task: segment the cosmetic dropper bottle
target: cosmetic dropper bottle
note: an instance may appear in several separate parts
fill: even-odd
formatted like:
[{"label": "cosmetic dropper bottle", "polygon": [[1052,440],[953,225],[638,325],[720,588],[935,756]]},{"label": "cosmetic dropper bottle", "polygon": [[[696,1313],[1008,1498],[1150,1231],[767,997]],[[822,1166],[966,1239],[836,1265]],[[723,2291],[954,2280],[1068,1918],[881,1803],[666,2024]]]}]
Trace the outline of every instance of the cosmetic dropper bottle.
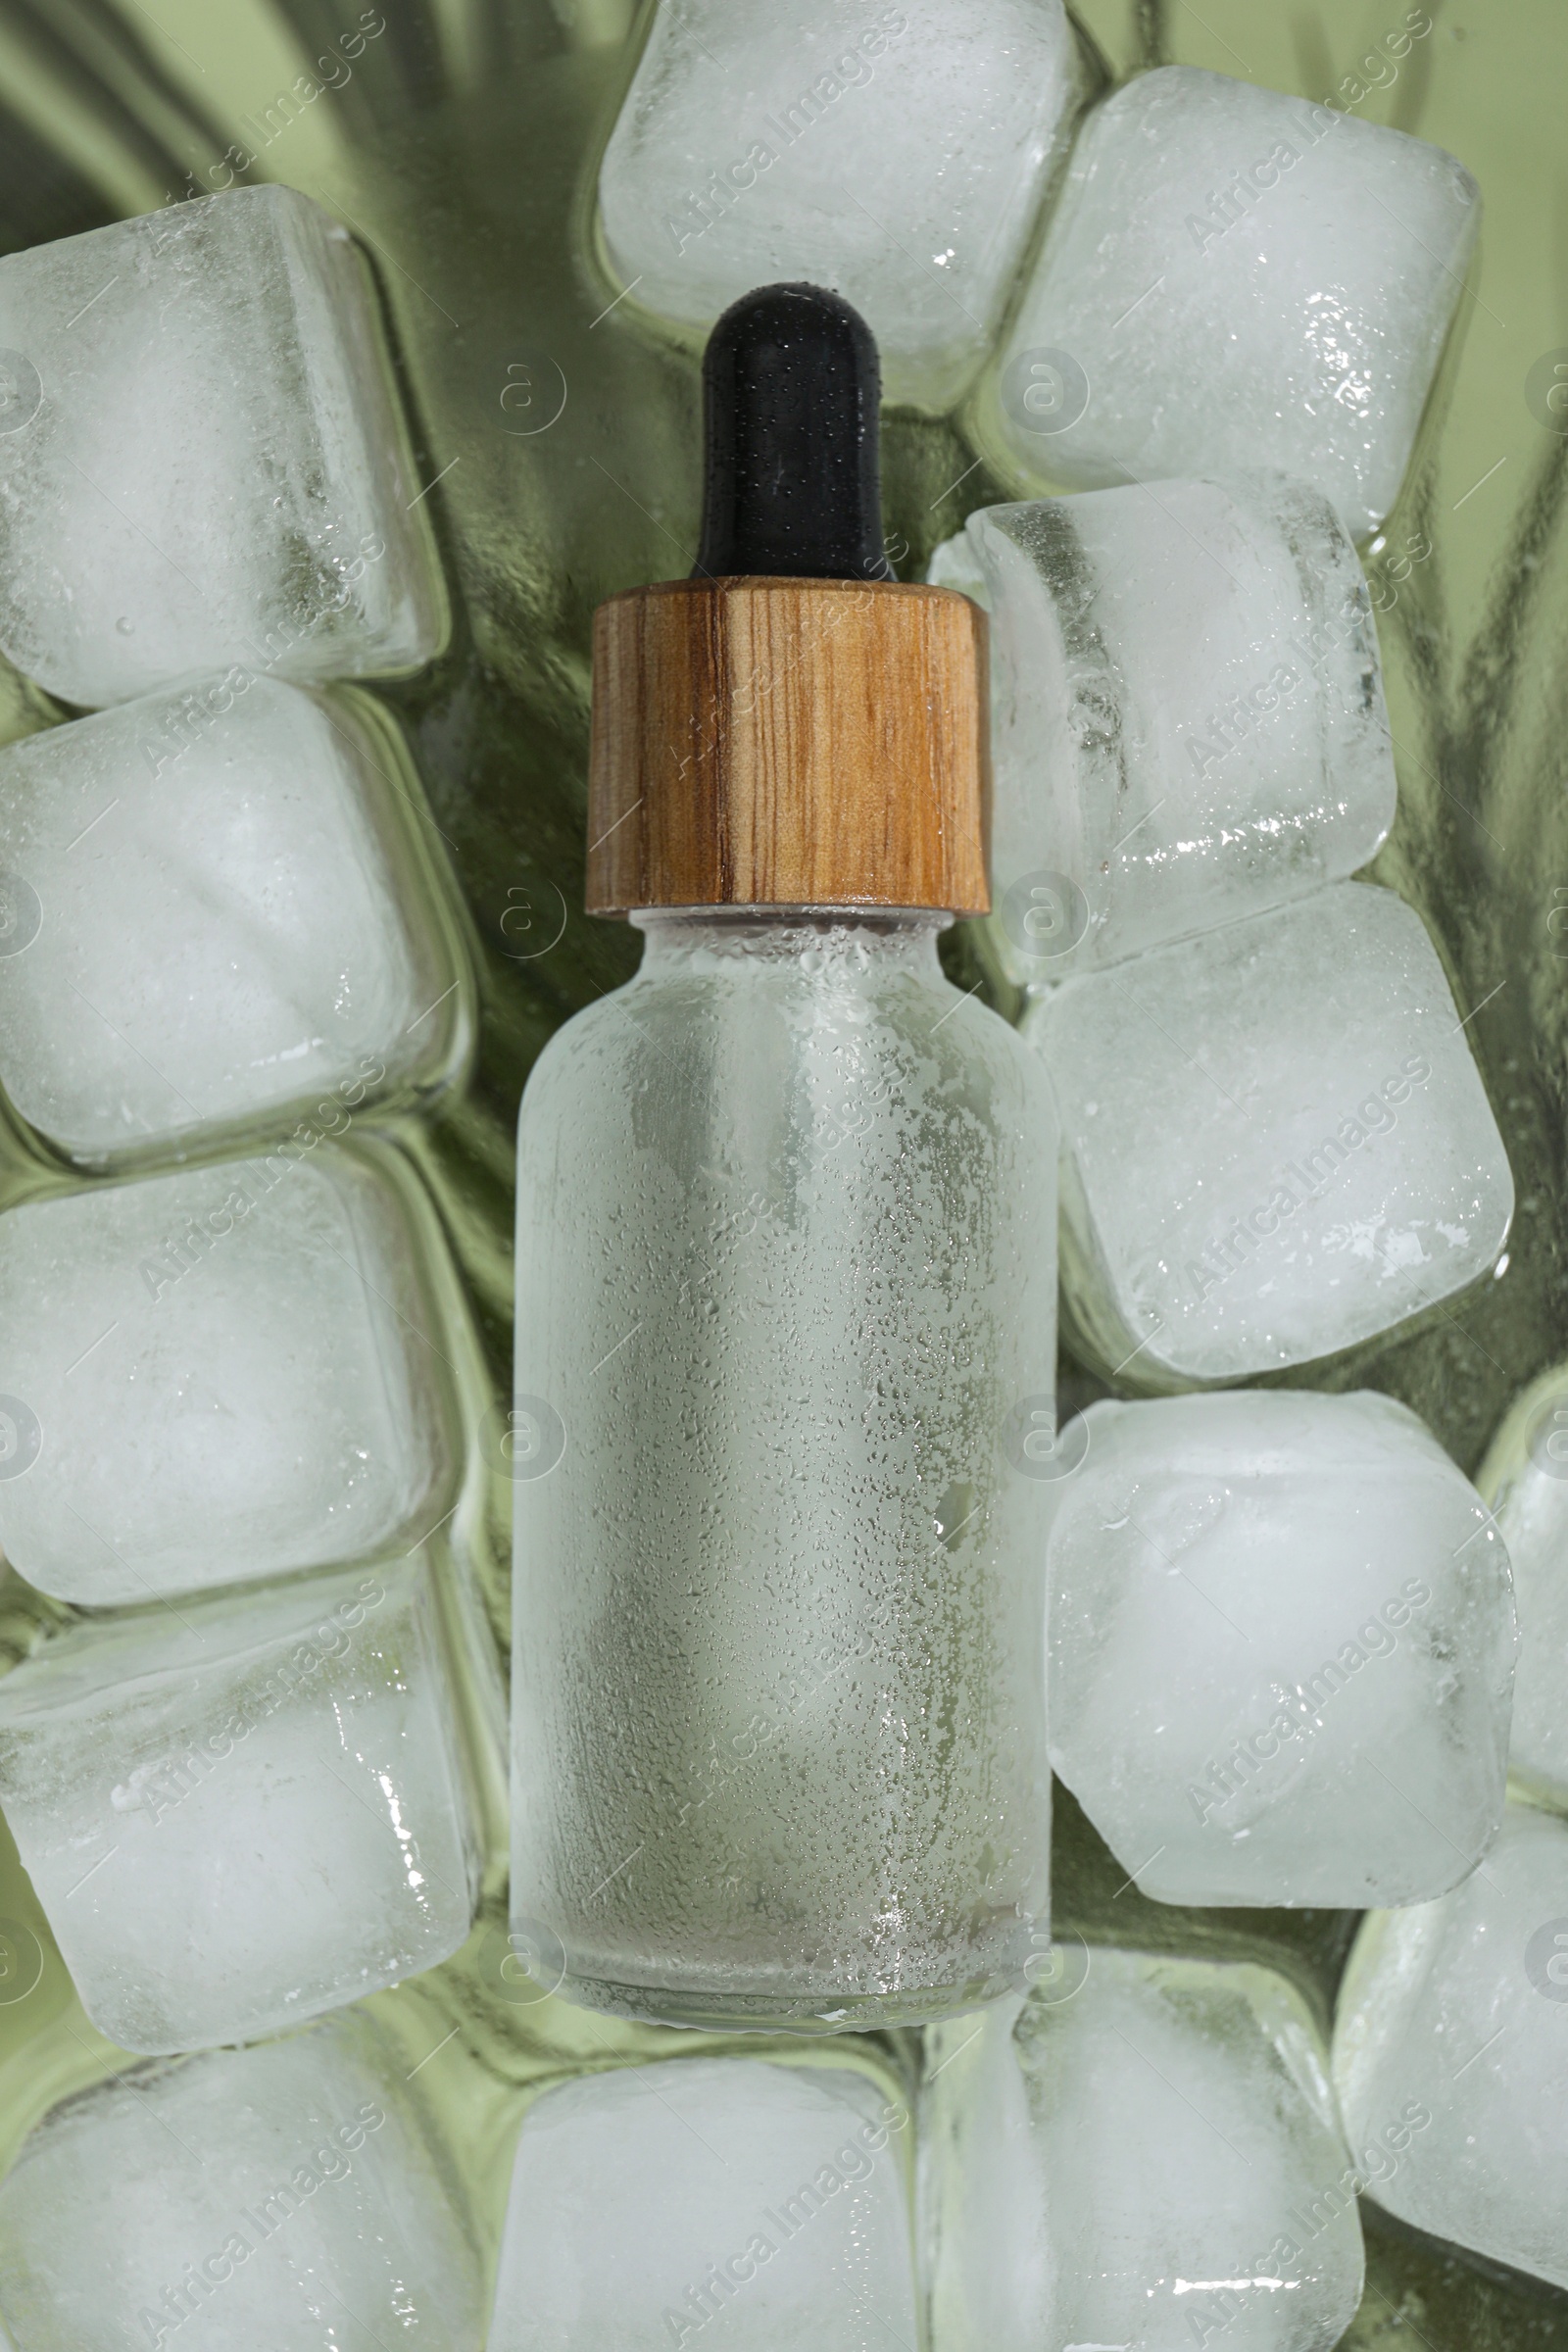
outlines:
[{"label": "cosmetic dropper bottle", "polygon": [[514,1948],[576,2002],[627,2017],[809,2032],[927,2019],[1008,1990],[1048,1945],[1049,1812],[1039,1431],[1050,1418],[1054,1369],[1056,1125],[1045,1068],[1008,1026],[943,977],[938,933],[987,905],[982,843],[984,615],[958,593],[887,578],[879,507],[877,352],[867,327],[843,300],[806,284],[755,290],[720,318],[706,352],[706,513],[695,574],[613,597],[596,614],[587,906],[644,931],[638,975],[562,1029],[531,1073],[519,1121],[516,1327],[513,1925]]}]

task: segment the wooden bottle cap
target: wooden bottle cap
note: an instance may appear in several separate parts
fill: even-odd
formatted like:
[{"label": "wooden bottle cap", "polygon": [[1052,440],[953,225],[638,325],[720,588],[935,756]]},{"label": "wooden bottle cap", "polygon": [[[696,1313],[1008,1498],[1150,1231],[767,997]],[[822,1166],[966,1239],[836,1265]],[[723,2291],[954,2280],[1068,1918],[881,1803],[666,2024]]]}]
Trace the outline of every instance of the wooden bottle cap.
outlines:
[{"label": "wooden bottle cap", "polygon": [[989,910],[984,841],[987,720],[985,614],[969,599],[947,588],[891,582],[747,576],[662,582],[610,599],[595,613],[586,903],[589,912],[622,916],[637,908],[718,906],[882,906],[979,914]]}]

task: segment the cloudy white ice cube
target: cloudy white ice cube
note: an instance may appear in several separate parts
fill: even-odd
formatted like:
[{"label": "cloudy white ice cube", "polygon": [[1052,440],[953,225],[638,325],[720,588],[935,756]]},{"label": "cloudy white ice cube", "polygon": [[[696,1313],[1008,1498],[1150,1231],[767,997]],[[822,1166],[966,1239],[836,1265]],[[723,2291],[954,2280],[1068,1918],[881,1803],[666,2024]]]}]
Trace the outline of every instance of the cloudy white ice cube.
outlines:
[{"label": "cloudy white ice cube", "polygon": [[0,1535],[9,1561],[41,1590],[87,1606],[107,1606],[349,1561],[422,1534],[448,1511],[457,1463],[443,1342],[419,1261],[427,1246],[389,1155],[375,1147],[327,1144],[23,1202],[0,1216]]},{"label": "cloudy white ice cube", "polygon": [[345,230],[298,191],[278,185],[236,189],[0,259],[0,342],[23,391],[0,420],[0,646],[15,664],[64,701],[97,707],[236,663],[305,680],[412,671],[432,656],[445,631],[444,592],[393,392],[366,269]]},{"label": "cloudy white ice cube", "polygon": [[17,1110],[65,1153],[94,1166],[189,1143],[291,1107],[338,1131],[371,1093],[441,1081],[462,1055],[468,1025],[466,981],[436,860],[441,849],[394,725],[362,696],[328,696],[234,670],[192,690],[151,696],[36,735],[0,753],[0,871],[24,916],[0,963],[0,1080]]},{"label": "cloudy white ice cube", "polygon": [[1512,1176],[1458,1008],[1418,914],[1386,889],[1341,882],[1291,904],[1044,992],[1022,1023],[1052,1069],[1061,1120],[1062,1292],[1085,1353],[1135,1386],[1160,1388],[1236,1379],[1327,1356],[1396,1325],[1476,1280],[1498,1258],[1513,1211]]},{"label": "cloudy white ice cube", "polygon": [[1530,1385],[1506,1414],[1478,1475],[1479,1489],[1494,1507],[1512,1566],[1520,1639],[1515,1680],[1509,1768],[1516,1782],[1544,1801],[1568,1809],[1568,1370],[1558,1364]]},{"label": "cloudy white ice cube", "polygon": [[1485,1852],[1502,1816],[1514,1635],[1506,1552],[1478,1494],[1412,1412],[1384,1396],[1238,1391],[1089,1407],[1080,1466],[1047,1489],[1053,1510],[1048,1552],[1052,1764],[1147,1896],[1186,1904],[1367,1906],[1424,1901],[1458,1882]]},{"label": "cloudy white ice cube", "polygon": [[987,351],[1079,100],[1083,74],[1062,0],[853,0],[826,13],[811,0],[687,0],[660,9],[604,159],[600,181],[601,233],[609,271],[633,302],[696,336],[734,300],[760,283],[807,280],[838,290],[865,316],[878,339],[887,397],[939,409],[951,405]]},{"label": "cloudy white ice cube", "polygon": [[1334,2079],[1352,2147],[1380,2132],[1396,2117],[1425,2118],[1395,2169],[1371,2185],[1378,2202],[1418,2229],[1567,2287],[1568,2116],[1568,1824],[1558,1815],[1511,1803],[1497,1840],[1477,1872],[1439,1900],[1413,1909],[1373,1912],[1363,1924],[1340,1989],[1334,2036]]},{"label": "cloudy white ice cube", "polygon": [[23,1663],[0,1685],[0,1804],[89,2017],[123,2049],[161,2054],[261,2036],[439,1963],[462,1943],[471,1923],[477,1863],[463,1749],[428,1560],[418,1554],[365,1570],[74,1628]]},{"label": "cloudy white ice cube", "polygon": [[966,528],[938,543],[929,561],[926,577],[929,583],[949,588],[969,596],[986,610],[990,610],[990,586],[979,555]]},{"label": "cloudy white ice cube", "polygon": [[980,401],[979,427],[985,447],[1019,479],[1086,487],[1236,468],[1277,470],[1321,489],[1358,539],[1386,515],[1396,500],[1474,244],[1481,205],[1473,177],[1445,150],[1352,115],[1206,71],[1176,65],[1137,75],[1095,113],[1078,141],[1059,205]]},{"label": "cloudy white ice cube", "polygon": [[993,933],[1008,976],[1025,983],[1057,979],[1238,918],[1349,875],[1377,852],[1395,816],[1396,784],[1370,603],[1358,561],[1327,499],[1301,484],[1265,477],[1249,481],[1174,480],[982,510],[968,519],[965,547],[932,567],[932,577],[966,589],[965,564],[980,575],[991,619]]},{"label": "cloudy white ice cube", "polygon": [[20,2352],[105,2352],[124,2346],[178,2346],[178,2352],[368,2352],[396,2341],[429,2352],[471,2352],[483,2324],[482,2265],[449,2162],[395,2048],[362,2012],[349,2012],[281,2041],[141,2066],[62,2102],[32,2131],[0,2189],[0,2310]]},{"label": "cloudy white ice cube", "polygon": [[763,2346],[785,2352],[874,2352],[916,2341],[914,2283],[900,2139],[907,2115],[867,2074],[843,2067],[782,2066],[755,2059],[696,2058],[594,2075],[546,2093],[527,2112],[517,2143],[488,2349],[499,2352],[662,2352],[700,2344],[705,2352]]},{"label": "cloudy white ice cube", "polygon": [[1254,1966],[1158,1958],[1081,1945],[1072,1961],[1028,1998],[932,2030],[921,2113],[920,2216],[934,2352],[1169,2352],[1186,2343],[1223,2344],[1227,2352],[1328,2352],[1354,2314],[1362,2285],[1362,2250],[1353,2178],[1338,2130],[1321,2046],[1301,1998],[1274,1973]]}]

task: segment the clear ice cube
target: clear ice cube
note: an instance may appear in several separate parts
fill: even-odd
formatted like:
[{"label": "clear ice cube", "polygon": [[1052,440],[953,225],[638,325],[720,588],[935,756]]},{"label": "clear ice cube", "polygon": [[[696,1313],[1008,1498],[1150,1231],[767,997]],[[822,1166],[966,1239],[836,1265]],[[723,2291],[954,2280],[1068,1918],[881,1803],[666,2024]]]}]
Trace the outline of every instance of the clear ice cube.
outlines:
[{"label": "clear ice cube", "polygon": [[982,446],[1021,479],[1084,487],[1236,469],[1276,471],[1311,484],[1333,501],[1353,538],[1369,532],[1394,506],[1471,255],[1481,209],[1475,180],[1449,153],[1401,132],[1212,72],[1175,65],[1137,75],[1094,113],[1077,144],[1061,200],[1004,343],[987,373],[976,419]]},{"label": "clear ice cube", "polygon": [[1423,1902],[1457,1883],[1483,1855],[1502,1815],[1514,1637],[1507,1555],[1477,1494],[1413,1413],[1385,1396],[1233,1391],[1133,1403],[1096,1402],[1083,1418],[1088,1450],[1074,1473],[1047,1487],[1054,1513],[1048,1549],[1052,1764],[1147,1896],[1181,1904],[1356,1906]]},{"label": "clear ice cube", "polygon": [[756,284],[802,279],[838,290],[865,316],[879,341],[886,397],[938,409],[951,405],[988,349],[1081,93],[1077,47],[1061,0],[855,0],[826,12],[813,0],[737,6],[737,0],[689,0],[660,10],[603,161],[600,182],[601,229],[609,268],[636,304],[696,334]]},{"label": "clear ice cube", "polygon": [[1052,1068],[1061,1119],[1062,1287],[1083,1352],[1135,1386],[1157,1388],[1232,1380],[1331,1355],[1404,1320],[1480,1277],[1499,1255],[1512,1214],[1513,1187],[1504,1149],[1446,978],[1419,916],[1387,889],[1340,882],[1294,903],[1049,990],[1029,1007],[1022,1026]]},{"label": "clear ice cube", "polygon": [[1544,1801],[1568,1809],[1568,1369],[1558,1365],[1530,1386],[1506,1415],[1478,1476],[1479,1491],[1492,1505],[1511,1561],[1519,1625],[1519,1652],[1515,1676],[1509,1770],[1516,1783]]},{"label": "clear ice cube", "polygon": [[[1278,478],[1246,482],[1169,481],[983,510],[967,522],[968,555],[991,613],[993,931],[1002,964],[1018,983],[1054,980],[1255,912],[1350,874],[1374,856],[1395,817],[1396,784],[1370,603],[1357,558],[1326,498]],[[939,566],[943,583],[968,588],[956,555]]]},{"label": "clear ice cube", "polygon": [[1029,1998],[932,2030],[920,2121],[920,2232],[934,2352],[1173,2352],[1176,2345],[1222,2344],[1227,2352],[1326,2352],[1351,2321],[1361,2292],[1362,2248],[1353,2179],[1340,2136],[1320,2044],[1300,1996],[1268,1969],[1076,1946]]},{"label": "clear ice cube", "polygon": [[1413,1909],[1372,1913],[1363,1924],[1340,1989],[1334,2036],[1334,2077],[1350,2144],[1385,2156],[1369,2191],[1386,2209],[1423,2230],[1568,2287],[1568,2139],[1562,2119],[1568,2111],[1568,1824],[1556,1815],[1510,1803],[1499,1837],[1479,1871],[1443,1898]]},{"label": "clear ice cube", "polygon": [[457,1464],[441,1330],[421,1273],[422,1241],[390,1155],[378,1148],[330,1144],[136,1181],[25,1201],[0,1215],[0,1541],[11,1563],[41,1591],[87,1606],[107,1606],[344,1562],[420,1536],[446,1512]]},{"label": "clear ice cube", "polygon": [[96,708],[236,663],[305,680],[412,671],[432,657],[446,630],[444,591],[393,393],[367,271],[346,231],[297,190],[276,185],[235,189],[0,259],[0,344],[29,391],[0,437],[0,648],[60,700]]},{"label": "clear ice cube", "polygon": [[905,2113],[867,2075],[841,2067],[783,2066],[749,2058],[697,2058],[595,2075],[548,2092],[528,2110],[517,2144],[488,2350],[492,2352],[664,2352],[701,2343],[704,2352],[766,2346],[769,2352],[880,2352],[917,2340],[907,2201],[895,2140]]},{"label": "clear ice cube", "polygon": [[234,671],[190,693],[152,696],[36,735],[0,753],[0,873],[25,913],[27,937],[0,957],[0,1079],[17,1110],[66,1154],[97,1166],[244,1125],[293,1104],[340,1131],[369,1091],[440,1082],[461,1055],[469,1022],[456,935],[428,864],[433,828],[417,808],[417,785],[391,724],[362,697],[331,697]]},{"label": "clear ice cube", "polygon": [[482,2266],[447,2157],[391,2043],[363,2013],[351,2012],[278,2042],[140,2066],[62,2102],[33,2131],[0,2188],[0,2309],[21,2352],[85,2352],[129,2345],[192,2352],[364,2352],[405,2341],[424,2352],[471,2352],[483,2324]]},{"label": "clear ice cube", "polygon": [[429,1564],[419,1553],[365,1570],[75,1627],[48,1643],[0,1683],[0,1804],[89,2017],[121,2047],[155,2055],[262,2036],[435,1965],[464,1941],[472,1920],[477,1863],[463,1753]]}]

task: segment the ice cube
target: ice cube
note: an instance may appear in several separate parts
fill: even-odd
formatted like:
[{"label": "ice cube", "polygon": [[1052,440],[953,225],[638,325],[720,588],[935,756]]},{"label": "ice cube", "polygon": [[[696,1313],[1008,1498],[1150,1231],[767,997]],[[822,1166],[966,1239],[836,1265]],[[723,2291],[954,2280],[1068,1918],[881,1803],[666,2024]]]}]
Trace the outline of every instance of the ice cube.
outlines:
[{"label": "ice cube", "polygon": [[1543,1800],[1568,1809],[1568,1368],[1557,1366],[1530,1385],[1506,1415],[1478,1477],[1479,1491],[1494,1506],[1512,1566],[1520,1638],[1515,1679],[1509,1769],[1517,1783]]},{"label": "ice cube", "polygon": [[920,2241],[929,2289],[932,2352],[1172,2352],[1177,2345],[1223,2344],[1226,2352],[1325,2352],[1349,2323],[1361,2294],[1362,2249],[1353,2177],[1339,2133],[1321,2047],[1302,2000],[1278,1975],[1251,1965],[1163,1959],[1081,1944],[1027,2000],[932,2030],[920,2120]]},{"label": "ice cube", "polygon": [[454,1700],[428,1563],[420,1553],[371,1568],[75,1627],[48,1643],[0,1682],[0,1804],[89,2016],[122,2048],[163,2054],[264,2035],[437,1964],[462,1943],[472,1921],[477,1860]]},{"label": "ice cube", "polygon": [[0,431],[0,645],[18,666],[66,702],[98,707],[236,663],[305,680],[412,671],[432,657],[446,632],[445,602],[428,523],[396,408],[366,270],[346,231],[297,190],[275,184],[233,190],[0,259],[0,346],[25,391]]},{"label": "ice cube", "polygon": [[238,671],[190,693],[154,696],[36,735],[0,753],[0,871],[27,913],[26,936],[0,956],[0,1074],[14,1106],[65,1153],[95,1166],[224,1133],[293,1105],[340,1130],[369,1091],[439,1084],[461,1059],[470,1022],[460,947],[430,857],[433,827],[418,811],[418,788],[392,722],[361,697],[329,697]]},{"label": "ice cube", "polygon": [[[1275,478],[1245,482],[1172,481],[983,510],[967,523],[969,562],[981,571],[991,622],[994,936],[1004,968],[1018,983],[1055,980],[1227,922],[1349,875],[1373,856],[1394,821],[1396,785],[1370,604],[1359,564],[1328,502],[1312,490]],[[941,578],[974,593],[950,556]]]},{"label": "ice cube", "polygon": [[929,561],[926,576],[929,583],[953,589],[967,596],[990,612],[990,590],[983,565],[966,529],[939,543]]},{"label": "ice cube", "polygon": [[391,2044],[364,2013],[350,2012],[278,2042],[140,2066],[61,2103],[33,2131],[0,2190],[0,2308],[22,2352],[93,2352],[133,2345],[191,2352],[368,2352],[405,2340],[425,2352],[471,2352],[483,2324],[482,2267],[448,2158]]},{"label": "ice cube", "polygon": [[1050,990],[1027,1011],[1023,1027],[1052,1067],[1062,1122],[1062,1285],[1084,1352],[1133,1385],[1153,1388],[1231,1380],[1326,1356],[1396,1324],[1478,1278],[1497,1258],[1514,1205],[1508,1160],[1441,965],[1416,912],[1385,889],[1341,882],[1295,903]]},{"label": "ice cube", "polygon": [[865,316],[880,344],[885,396],[938,410],[952,405],[989,347],[1082,90],[1077,49],[1061,0],[856,0],[825,13],[815,0],[689,0],[660,9],[604,159],[600,181],[602,237],[610,270],[635,302],[688,332],[703,332],[734,299],[760,283],[806,279],[840,292]]},{"label": "ice cube", "polygon": [[488,2347],[493,2352],[669,2352],[672,2346],[799,2348],[812,2352],[881,2352],[901,2343],[914,2352],[916,2322],[906,2196],[894,2142],[905,2113],[863,2072],[738,2058],[697,2058],[595,2075],[548,2092],[529,2109],[518,2140]]},{"label": "ice cube", "polygon": [[1049,1547],[1052,1763],[1146,1896],[1177,1903],[1363,1906],[1425,1901],[1457,1882],[1485,1852],[1502,1814],[1514,1633],[1506,1552],[1477,1494],[1412,1412],[1384,1396],[1234,1391],[1135,1403],[1096,1402],[1083,1418],[1088,1450],[1076,1471],[1047,1488],[1054,1513]]},{"label": "ice cube", "polygon": [[1334,2077],[1351,2145],[1382,2159],[1369,2183],[1376,2201],[1416,2228],[1568,2287],[1568,1825],[1558,1816],[1510,1803],[1499,1838],[1480,1869],[1453,1891],[1415,1909],[1373,1913],[1363,1924],[1339,1993],[1334,2039]]},{"label": "ice cube", "polygon": [[1079,140],[1059,206],[1006,339],[986,376],[975,424],[983,449],[1023,480],[1085,486],[1238,469],[1277,471],[1312,484],[1332,500],[1354,538],[1386,516],[1396,497],[1475,240],[1481,205],[1473,177],[1442,148],[1323,106],[1206,71],[1178,65],[1137,75],[1095,113]]},{"label": "ice cube", "polygon": [[446,1513],[457,1467],[442,1337],[419,1260],[429,1242],[385,1148],[325,1143],[307,1158],[303,1149],[21,1203],[0,1216],[0,1540],[12,1564],[35,1586],[61,1598],[100,1607],[352,1560],[423,1533]]}]

